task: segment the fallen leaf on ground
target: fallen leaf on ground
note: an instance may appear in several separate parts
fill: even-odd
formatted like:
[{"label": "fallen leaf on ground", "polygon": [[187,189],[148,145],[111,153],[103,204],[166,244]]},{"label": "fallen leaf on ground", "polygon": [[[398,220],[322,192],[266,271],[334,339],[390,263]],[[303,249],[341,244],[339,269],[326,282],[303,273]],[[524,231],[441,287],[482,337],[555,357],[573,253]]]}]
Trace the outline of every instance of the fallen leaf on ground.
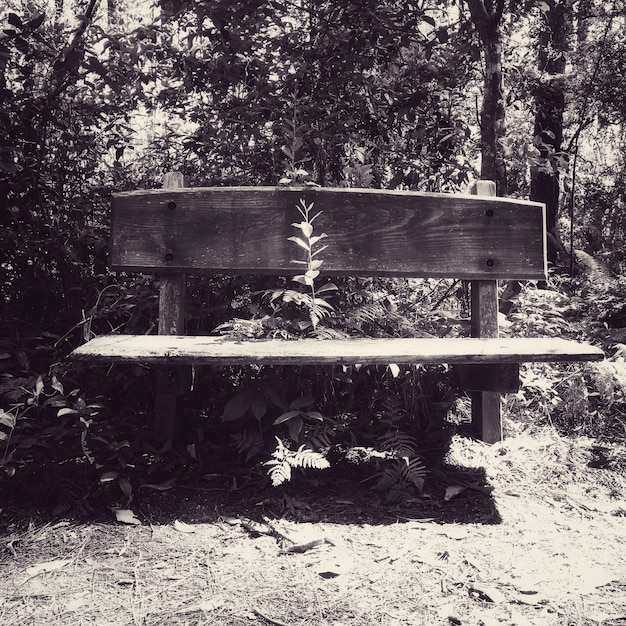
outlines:
[{"label": "fallen leaf on ground", "polygon": [[535,622],[532,621],[522,614],[516,611],[512,610],[510,614],[510,620],[511,626],[535,626]]},{"label": "fallen leaf on ground", "polygon": [[226,602],[225,598],[221,595],[217,595],[203,602],[198,605],[201,610],[206,611],[214,611],[223,606]]},{"label": "fallen leaf on ground", "polygon": [[318,538],[307,542],[295,544],[286,548],[286,552],[298,553],[302,553],[320,546],[325,543],[325,538]]},{"label": "fallen leaf on ground", "polygon": [[74,611],[82,607],[87,605],[91,602],[89,593],[81,593],[68,600],[68,601],[65,605],[65,611]]},{"label": "fallen leaf on ground", "polygon": [[326,538],[319,528],[312,526],[278,528],[276,525],[270,524],[274,531],[287,541],[291,545],[285,546],[285,551],[288,552],[302,553],[317,547],[327,542]]},{"label": "fallen leaf on ground", "polygon": [[147,489],[157,491],[166,491],[172,488],[176,480],[176,477],[174,477],[164,481],[160,483],[145,483],[139,486],[139,490],[143,489]]},{"label": "fallen leaf on ground", "polygon": [[451,539],[458,540],[466,539],[468,535],[467,529],[459,527],[451,526],[444,526],[438,533],[444,535]]},{"label": "fallen leaf on ground", "polygon": [[379,562],[387,560],[391,563],[398,560],[408,553],[409,547],[404,547],[402,548],[397,548],[389,550],[386,554],[373,560],[376,562]]},{"label": "fallen leaf on ground", "polygon": [[609,613],[597,607],[593,608],[590,607],[585,610],[585,617],[599,624],[609,626],[609,625],[620,626],[626,623],[626,613]]},{"label": "fallen leaf on ground", "polygon": [[421,563],[438,570],[445,571],[449,570],[446,560],[440,555],[433,552],[424,550],[423,549],[417,554],[412,556],[411,561]]},{"label": "fallen leaf on ground", "polygon": [[173,528],[177,531],[183,533],[191,533],[195,532],[195,528],[192,526],[178,520],[175,520],[173,524]]},{"label": "fallen leaf on ground", "polygon": [[263,535],[273,535],[273,530],[266,524],[260,523],[253,520],[243,518],[241,521],[241,524],[245,529],[254,534]]},{"label": "fallen leaf on ground", "polygon": [[447,619],[450,624],[461,624],[461,621],[456,617],[459,607],[453,603],[447,603],[437,608],[437,614],[440,618]]},{"label": "fallen leaf on ground", "polygon": [[26,571],[29,577],[35,576],[42,572],[46,572],[53,571],[60,569],[71,563],[71,560],[64,560],[60,559],[43,563],[27,568]]},{"label": "fallen leaf on ground", "polygon": [[126,509],[117,509],[114,511],[117,521],[123,523],[133,525],[140,525],[141,521],[137,518],[132,510]]},{"label": "fallen leaf on ground", "polygon": [[506,602],[507,600],[506,596],[500,591],[495,587],[487,585],[478,584],[474,584],[469,587],[470,593],[476,593],[484,599],[490,602],[499,603]]},{"label": "fallen leaf on ground", "polygon": [[451,485],[446,488],[444,498],[445,501],[449,501],[464,491],[465,491],[465,487],[457,485]]},{"label": "fallen leaf on ground", "polygon": [[526,575],[517,575],[509,577],[508,581],[515,589],[518,593],[528,595],[536,595],[539,591],[542,580],[536,576]]},{"label": "fallen leaf on ground", "polygon": [[185,607],[183,607],[175,612],[177,614],[183,614],[201,611],[211,612],[216,610],[223,606],[226,602],[223,596],[218,594],[205,601]]}]

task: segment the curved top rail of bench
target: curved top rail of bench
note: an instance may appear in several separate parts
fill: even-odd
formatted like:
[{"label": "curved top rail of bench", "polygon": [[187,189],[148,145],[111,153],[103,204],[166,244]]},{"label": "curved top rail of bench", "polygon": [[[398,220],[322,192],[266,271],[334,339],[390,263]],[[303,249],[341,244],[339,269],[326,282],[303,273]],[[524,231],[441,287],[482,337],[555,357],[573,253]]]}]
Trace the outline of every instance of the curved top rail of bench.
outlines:
[{"label": "curved top rail of bench", "polygon": [[303,251],[287,238],[300,234],[291,224],[302,221],[296,207],[301,200],[313,206],[312,213],[323,212],[314,223],[316,234],[326,233],[322,272],[330,274],[480,279],[543,279],[546,275],[545,209],[543,204],[513,199],[468,195],[361,189],[249,187],[222,187],[143,190],[113,194],[112,266],[116,269],[133,271],[291,274],[300,270],[294,259],[303,260]]}]

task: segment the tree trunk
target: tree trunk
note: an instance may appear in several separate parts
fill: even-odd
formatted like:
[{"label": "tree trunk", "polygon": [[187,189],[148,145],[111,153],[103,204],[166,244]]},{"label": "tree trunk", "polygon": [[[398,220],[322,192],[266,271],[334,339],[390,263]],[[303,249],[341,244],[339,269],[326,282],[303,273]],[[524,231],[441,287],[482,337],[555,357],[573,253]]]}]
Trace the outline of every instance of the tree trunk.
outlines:
[{"label": "tree trunk", "polygon": [[548,233],[548,260],[553,264],[558,261],[559,240],[557,225],[559,213],[560,170],[566,166],[567,156],[562,153],[563,125],[563,118],[565,107],[565,92],[564,73],[566,65],[566,53],[568,49],[568,39],[571,29],[572,11],[571,0],[549,0],[550,10],[542,13],[542,30],[539,36],[538,57],[538,70],[542,78],[536,88],[535,99],[536,111],[535,116],[534,135],[542,164],[531,169],[531,199],[546,204],[546,226]]},{"label": "tree trunk", "polygon": [[500,142],[505,132],[505,112],[502,82],[502,44],[500,26],[506,0],[467,0],[473,24],[479,35],[483,47],[485,71],[483,101],[481,112],[481,148],[482,154],[481,179],[496,181],[497,196],[507,195],[506,169]]}]

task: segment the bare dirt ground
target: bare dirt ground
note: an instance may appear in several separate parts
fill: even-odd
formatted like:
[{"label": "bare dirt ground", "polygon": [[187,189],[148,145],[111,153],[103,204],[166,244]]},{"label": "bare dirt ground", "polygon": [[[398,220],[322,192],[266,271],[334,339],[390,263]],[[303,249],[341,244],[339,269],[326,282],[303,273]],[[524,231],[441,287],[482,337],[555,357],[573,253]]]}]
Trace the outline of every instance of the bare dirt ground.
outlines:
[{"label": "bare dirt ground", "polygon": [[404,625],[626,625],[626,485],[623,450],[598,446],[590,440],[563,439],[547,428],[531,435],[520,434],[492,447],[455,436],[448,457],[447,485],[424,496],[389,503],[352,483],[329,478],[316,492],[256,491],[253,485],[183,486],[139,496],[131,507],[139,523],[123,524],[110,517],[84,523],[66,522],[24,525],[24,520],[7,518],[0,545],[0,624],[6,625],[251,625],[397,626]]}]

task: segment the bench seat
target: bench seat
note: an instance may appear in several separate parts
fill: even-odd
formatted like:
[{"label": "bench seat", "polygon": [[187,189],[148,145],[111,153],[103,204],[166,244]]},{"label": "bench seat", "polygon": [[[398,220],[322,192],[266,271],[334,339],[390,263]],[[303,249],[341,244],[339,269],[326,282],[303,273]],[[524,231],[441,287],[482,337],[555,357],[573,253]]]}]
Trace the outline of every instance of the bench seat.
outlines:
[{"label": "bench seat", "polygon": [[[74,350],[71,358],[95,364],[141,363],[155,367],[155,426],[164,443],[174,438],[184,396],[193,386],[192,366],[367,364],[449,364],[454,385],[471,396],[472,425],[476,436],[489,443],[502,440],[501,395],[519,391],[521,362],[602,361],[603,351],[592,346],[562,338],[500,339],[498,325],[498,280],[547,280],[545,208],[541,203],[495,197],[495,183],[478,180],[472,194],[440,194],[398,190],[292,187],[215,187],[187,188],[180,173],[169,173],[162,189],[129,191],[113,195],[110,268],[123,272],[144,272],[157,275],[159,287],[158,335],[101,335]],[[317,275],[321,259],[323,276],[350,276],[459,279],[468,281],[470,294],[471,338],[370,338],[237,341],[223,336],[186,336],[187,274],[242,276],[272,275],[285,277],[305,271]],[[315,226],[317,235],[309,240],[313,226],[304,227],[302,207],[322,216]],[[327,237],[321,247],[311,248],[323,237]],[[295,277],[301,285],[306,276]],[[319,260],[312,257],[324,251]]]},{"label": "bench seat", "polygon": [[95,338],[74,351],[73,358],[93,363],[128,362],[142,362],[148,364],[226,365],[265,364],[285,365],[358,364],[427,364],[446,363],[451,365],[462,364],[510,364],[530,362],[597,361],[604,359],[602,350],[593,346],[559,338],[449,338],[360,338],[340,340],[303,339],[294,341],[280,340],[252,340],[238,341],[220,336],[134,335],[110,335]]}]

